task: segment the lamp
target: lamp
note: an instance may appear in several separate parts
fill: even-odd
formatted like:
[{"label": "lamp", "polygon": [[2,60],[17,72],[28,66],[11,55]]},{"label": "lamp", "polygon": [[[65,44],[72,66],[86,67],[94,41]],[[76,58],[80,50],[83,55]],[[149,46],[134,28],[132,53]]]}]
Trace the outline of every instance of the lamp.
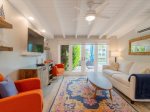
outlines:
[{"label": "lamp", "polygon": [[117,57],[120,56],[120,53],[116,51],[112,52],[111,51],[111,56],[114,57],[115,57],[115,64],[117,61]]}]

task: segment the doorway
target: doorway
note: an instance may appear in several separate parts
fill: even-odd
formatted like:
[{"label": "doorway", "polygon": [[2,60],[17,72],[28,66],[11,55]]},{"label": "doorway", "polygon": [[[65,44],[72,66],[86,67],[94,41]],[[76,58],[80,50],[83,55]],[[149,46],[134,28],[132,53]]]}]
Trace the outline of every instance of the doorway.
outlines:
[{"label": "doorway", "polygon": [[72,45],[61,45],[60,48],[60,62],[65,64],[65,70],[69,72],[78,73],[95,72],[101,72],[102,70],[102,66],[107,64],[108,62],[108,45],[106,44],[76,44]]}]

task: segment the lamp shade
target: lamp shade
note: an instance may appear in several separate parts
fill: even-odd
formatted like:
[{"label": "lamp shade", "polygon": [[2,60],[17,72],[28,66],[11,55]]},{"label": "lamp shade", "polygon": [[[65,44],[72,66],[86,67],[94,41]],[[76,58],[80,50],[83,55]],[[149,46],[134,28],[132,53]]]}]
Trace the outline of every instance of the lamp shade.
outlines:
[{"label": "lamp shade", "polygon": [[116,57],[120,56],[120,53],[116,51],[112,52],[111,51],[111,56]]}]

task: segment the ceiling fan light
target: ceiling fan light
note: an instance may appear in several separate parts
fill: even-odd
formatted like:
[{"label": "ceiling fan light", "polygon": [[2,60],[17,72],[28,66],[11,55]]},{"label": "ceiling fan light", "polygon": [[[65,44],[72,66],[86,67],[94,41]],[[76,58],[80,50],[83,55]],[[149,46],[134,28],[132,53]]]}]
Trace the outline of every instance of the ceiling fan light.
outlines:
[{"label": "ceiling fan light", "polygon": [[88,15],[85,17],[86,21],[90,21],[88,22],[95,20],[95,15]]}]

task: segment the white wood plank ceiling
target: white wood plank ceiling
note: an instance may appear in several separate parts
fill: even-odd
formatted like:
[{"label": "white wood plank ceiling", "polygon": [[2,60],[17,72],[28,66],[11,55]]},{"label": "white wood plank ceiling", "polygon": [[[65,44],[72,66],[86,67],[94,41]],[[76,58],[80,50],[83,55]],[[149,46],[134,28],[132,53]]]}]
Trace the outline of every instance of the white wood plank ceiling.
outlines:
[{"label": "white wood plank ceiling", "polygon": [[[132,30],[139,25],[145,21],[149,20],[150,16],[150,0],[105,0],[106,3],[107,1],[107,5],[95,5],[92,7],[97,8],[101,8],[99,15],[110,17],[109,19],[100,18],[96,18],[90,25],[83,17],[85,16],[86,12],[88,9],[87,4],[87,0],[7,0],[26,17],[29,18],[27,17],[31,16],[35,18],[35,20],[31,22],[39,29],[44,29],[46,30],[45,35],[50,38],[54,38],[58,36],[60,36],[63,38],[70,38],[68,37],[72,36],[75,38],[81,38],[84,36],[88,38],[93,38],[91,37],[97,36],[97,38],[101,38],[104,36],[110,37],[113,36],[121,37]],[[78,7],[82,9],[81,11],[76,9],[75,7]],[[93,0],[96,2],[100,2],[103,0]]]}]

